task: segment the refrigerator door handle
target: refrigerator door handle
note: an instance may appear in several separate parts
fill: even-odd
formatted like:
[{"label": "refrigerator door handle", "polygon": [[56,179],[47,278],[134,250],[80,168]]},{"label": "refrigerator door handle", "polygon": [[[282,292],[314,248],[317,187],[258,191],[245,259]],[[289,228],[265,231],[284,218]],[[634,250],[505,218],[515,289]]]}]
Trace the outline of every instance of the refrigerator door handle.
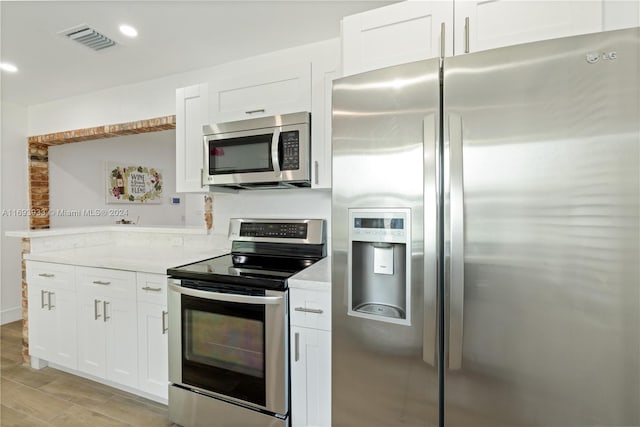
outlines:
[{"label": "refrigerator door handle", "polygon": [[450,248],[449,269],[449,312],[448,369],[453,370],[462,369],[463,327],[464,297],[464,193],[463,170],[463,128],[462,119],[459,114],[449,114],[448,119],[449,149],[449,217],[450,222],[448,239]]},{"label": "refrigerator door handle", "polygon": [[424,187],[423,195],[424,217],[423,235],[424,247],[424,286],[423,293],[424,297],[423,318],[423,361],[432,366],[437,367],[437,336],[438,318],[437,314],[438,286],[437,269],[438,255],[438,199],[439,153],[439,128],[437,124],[439,120],[435,113],[424,117],[423,124]]}]

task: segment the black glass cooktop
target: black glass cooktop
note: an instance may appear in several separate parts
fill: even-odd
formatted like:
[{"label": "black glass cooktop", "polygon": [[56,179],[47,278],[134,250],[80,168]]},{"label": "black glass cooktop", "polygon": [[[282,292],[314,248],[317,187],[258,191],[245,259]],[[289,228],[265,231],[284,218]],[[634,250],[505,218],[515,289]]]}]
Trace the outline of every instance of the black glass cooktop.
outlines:
[{"label": "black glass cooktop", "polygon": [[317,261],[318,259],[277,257],[256,255],[229,254],[181,266],[168,269],[167,274],[173,278],[182,279],[189,279],[214,283],[233,284],[269,289],[286,289],[288,278]]}]

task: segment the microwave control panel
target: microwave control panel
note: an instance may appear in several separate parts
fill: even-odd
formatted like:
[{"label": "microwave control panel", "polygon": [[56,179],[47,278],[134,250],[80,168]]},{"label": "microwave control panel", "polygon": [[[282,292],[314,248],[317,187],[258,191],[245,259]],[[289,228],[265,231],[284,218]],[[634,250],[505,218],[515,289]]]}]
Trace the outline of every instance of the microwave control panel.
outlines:
[{"label": "microwave control panel", "polygon": [[281,167],[281,170],[295,170],[299,169],[299,131],[286,131],[281,133],[281,137],[283,150],[283,159]]}]

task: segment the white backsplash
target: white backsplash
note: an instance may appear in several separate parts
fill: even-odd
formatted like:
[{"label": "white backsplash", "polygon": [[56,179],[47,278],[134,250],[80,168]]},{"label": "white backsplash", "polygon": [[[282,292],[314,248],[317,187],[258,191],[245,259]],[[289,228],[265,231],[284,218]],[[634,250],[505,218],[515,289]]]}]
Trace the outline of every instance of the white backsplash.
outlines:
[{"label": "white backsplash", "polygon": [[331,193],[326,190],[296,189],[283,189],[279,190],[253,190],[241,191],[236,194],[213,193],[213,233],[227,236],[230,218],[275,218],[322,219],[327,220],[327,238],[330,242]]}]

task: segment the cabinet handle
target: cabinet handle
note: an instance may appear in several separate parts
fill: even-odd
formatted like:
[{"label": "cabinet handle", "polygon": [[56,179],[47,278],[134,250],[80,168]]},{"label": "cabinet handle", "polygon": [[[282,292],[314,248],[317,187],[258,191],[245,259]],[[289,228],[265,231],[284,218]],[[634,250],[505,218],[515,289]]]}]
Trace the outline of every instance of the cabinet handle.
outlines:
[{"label": "cabinet handle", "polygon": [[163,310],[162,313],[162,333],[163,335],[167,333],[168,329],[166,322],[166,317],[168,314],[168,312]]},{"label": "cabinet handle", "polygon": [[48,306],[47,305],[45,302],[45,294],[48,294],[49,292],[45,290],[41,290],[41,308],[43,309]]},{"label": "cabinet handle", "polygon": [[264,113],[265,111],[265,109],[258,109],[254,110],[250,110],[245,112],[245,113],[250,115],[251,114],[260,113]]},{"label": "cabinet handle", "polygon": [[109,285],[112,283],[109,281],[104,281],[96,280],[98,281],[93,281],[94,284],[103,285]]},{"label": "cabinet handle", "polygon": [[315,184],[318,185],[319,183],[319,162],[317,161],[314,162],[315,174]]},{"label": "cabinet handle", "polygon": [[469,53],[470,51],[470,45],[469,47],[470,41],[470,30],[469,25],[470,25],[469,21],[469,17],[465,17],[465,48],[464,53]]},{"label": "cabinet handle", "polygon": [[51,278],[55,277],[55,274],[47,273],[42,273],[38,274],[38,276],[47,278]]},{"label": "cabinet handle", "polygon": [[301,307],[296,307],[295,306],[294,311],[310,313],[318,314],[322,314],[324,310],[320,309],[313,309]]},{"label": "cabinet handle", "polygon": [[295,333],[294,336],[294,344],[295,342],[294,349],[295,347],[294,360],[295,362],[299,361],[300,356],[299,351],[299,333]]},{"label": "cabinet handle", "polygon": [[446,31],[445,30],[445,23],[441,23],[441,29],[440,40],[441,44],[440,49],[440,58],[444,58],[446,53],[445,44]]},{"label": "cabinet handle", "polygon": [[94,320],[98,320],[101,316],[98,311],[99,308],[98,308],[101,302],[100,300],[95,299],[94,302]]},{"label": "cabinet handle", "polygon": [[142,288],[143,290],[148,291],[159,292],[163,289],[161,287],[157,288],[149,287],[150,286],[146,286]]},{"label": "cabinet handle", "polygon": [[48,310],[52,310],[50,309],[55,308],[55,305],[52,305],[51,298],[52,294],[55,295],[53,292],[48,292],[47,300],[48,302]]},{"label": "cabinet handle", "polygon": [[103,304],[103,320],[105,323],[108,319],[112,318],[111,317],[107,315],[107,307],[110,303],[106,301],[104,301]]}]

